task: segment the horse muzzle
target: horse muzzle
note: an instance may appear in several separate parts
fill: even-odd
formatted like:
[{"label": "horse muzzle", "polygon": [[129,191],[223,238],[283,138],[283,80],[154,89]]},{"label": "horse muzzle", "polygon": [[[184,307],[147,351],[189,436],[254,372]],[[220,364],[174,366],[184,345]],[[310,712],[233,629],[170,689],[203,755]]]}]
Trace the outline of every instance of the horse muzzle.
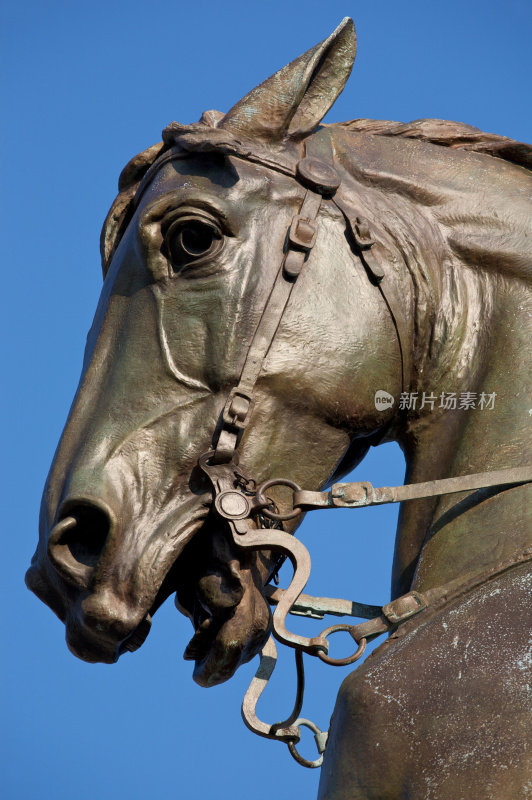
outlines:
[{"label": "horse muzzle", "polygon": [[73,654],[84,661],[110,663],[116,662],[121,654],[138,649],[148,636],[151,626],[151,614],[133,608],[126,602],[120,602],[115,595],[103,591],[80,598],[79,602],[70,607],[66,620],[66,643]]},{"label": "horse muzzle", "polygon": [[56,613],[65,624],[67,645],[74,655],[88,662],[114,663],[123,652],[132,652],[142,645],[150,631],[152,615],[175,589],[171,575],[175,563],[186,544],[203,523],[207,510],[200,497],[188,498],[180,509],[159,522],[156,528],[144,518],[142,527],[125,526],[122,530],[117,517],[105,503],[88,496],[71,497],[59,507],[55,523],[37,551],[26,577],[27,586]]}]

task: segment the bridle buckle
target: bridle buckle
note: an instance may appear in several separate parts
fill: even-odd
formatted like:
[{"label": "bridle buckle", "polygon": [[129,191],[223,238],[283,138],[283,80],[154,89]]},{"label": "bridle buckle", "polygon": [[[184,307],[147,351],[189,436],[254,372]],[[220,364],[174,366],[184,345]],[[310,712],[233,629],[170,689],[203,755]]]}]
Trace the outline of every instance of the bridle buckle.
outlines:
[{"label": "bridle buckle", "polygon": [[359,216],[350,221],[352,232],[357,245],[362,250],[370,249],[375,243],[375,241],[370,230],[369,223],[365,217]]},{"label": "bridle buckle", "polygon": [[249,423],[254,405],[254,399],[249,395],[240,389],[234,387],[230,392],[222,413],[222,417],[224,424],[240,431],[245,429]]},{"label": "bridle buckle", "polygon": [[317,232],[317,227],[312,221],[298,214],[293,217],[288,236],[290,245],[295,248],[302,250],[306,252],[311,250],[315,244]]}]

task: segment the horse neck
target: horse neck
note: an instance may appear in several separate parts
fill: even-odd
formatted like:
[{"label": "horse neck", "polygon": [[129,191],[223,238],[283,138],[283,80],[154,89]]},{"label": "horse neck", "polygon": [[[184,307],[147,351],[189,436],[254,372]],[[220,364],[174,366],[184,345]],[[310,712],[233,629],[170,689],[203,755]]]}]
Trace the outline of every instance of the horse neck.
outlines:
[{"label": "horse neck", "polygon": [[[419,482],[525,465],[531,457],[527,382],[530,378],[525,356],[527,352],[527,305],[530,301],[526,285],[517,281],[503,283],[503,291],[498,290],[490,319],[482,319],[482,309],[477,309],[485,331],[478,339],[469,370],[462,370],[468,377],[453,385],[451,375],[440,387],[442,391],[472,392],[496,395],[493,409],[442,411],[428,414],[415,420],[403,436],[402,445],[407,457],[407,482]],[[504,489],[500,487],[406,503],[401,508],[393,572],[393,596],[399,595],[413,588],[421,590],[445,584],[455,579],[484,571],[511,557],[531,545],[532,533],[530,485]],[[432,389],[426,377],[427,391]]]}]

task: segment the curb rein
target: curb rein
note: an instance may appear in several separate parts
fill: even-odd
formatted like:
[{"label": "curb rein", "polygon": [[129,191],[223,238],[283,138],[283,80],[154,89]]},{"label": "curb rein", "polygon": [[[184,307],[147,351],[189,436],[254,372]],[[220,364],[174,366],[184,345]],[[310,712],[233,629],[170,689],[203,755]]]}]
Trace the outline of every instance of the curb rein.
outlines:
[{"label": "curb rein", "polygon": [[[328,492],[305,491],[292,481],[285,479],[268,480],[259,486],[239,463],[237,449],[253,412],[255,386],[298,277],[316,240],[318,215],[323,199],[330,199],[343,215],[359,255],[373,283],[377,285],[392,315],[403,356],[396,316],[380,282],[385,275],[371,251],[374,241],[366,219],[358,216],[351,220],[344,206],[334,196],[340,184],[340,177],[327,159],[306,157],[298,161],[295,173],[282,165],[263,164],[296,179],[306,190],[299,213],[293,217],[288,231],[287,246],[244,362],[238,385],[231,390],[221,415],[221,425],[215,448],[200,456],[198,463],[210,482],[213,492],[212,510],[227,523],[236,547],[254,550],[270,549],[290,559],[294,571],[291,583],[286,591],[267,584],[264,590],[269,603],[275,606],[270,637],[261,652],[259,667],[245,695],[242,705],[242,720],[251,731],[263,737],[286,743],[292,756],[302,766],[313,768],[321,766],[329,734],[301,716],[304,688],[303,653],[317,657],[325,663],[335,666],[350,665],[362,657],[368,641],[380,635],[391,632],[429,606],[448,602],[463,593],[466,587],[450,584],[422,593],[411,591],[382,607],[341,600],[301,595],[310,575],[311,561],[306,547],[292,535],[282,530],[282,522],[307,511],[323,508],[357,508],[495,486],[515,485],[532,482],[532,467],[514,468],[397,487],[374,488],[369,482],[335,483]],[[262,722],[256,715],[256,705],[273,672],[277,657],[274,638],[296,651],[297,691],[294,707],[288,719],[274,724]],[[355,625],[340,623],[325,628],[319,636],[310,638],[288,631],[285,620],[289,613],[323,619],[324,614],[359,617],[368,621]],[[328,637],[338,631],[348,632],[358,647],[353,654],[343,659],[330,658]],[[516,565],[532,558],[532,551],[527,551],[508,562],[478,576],[466,585],[468,591]],[[280,514],[265,492],[276,485],[288,486],[293,493],[291,510]],[[301,725],[313,731],[319,757],[313,761],[303,758],[295,748],[301,737]],[[320,135],[306,143],[318,146],[318,155],[329,146]]]}]

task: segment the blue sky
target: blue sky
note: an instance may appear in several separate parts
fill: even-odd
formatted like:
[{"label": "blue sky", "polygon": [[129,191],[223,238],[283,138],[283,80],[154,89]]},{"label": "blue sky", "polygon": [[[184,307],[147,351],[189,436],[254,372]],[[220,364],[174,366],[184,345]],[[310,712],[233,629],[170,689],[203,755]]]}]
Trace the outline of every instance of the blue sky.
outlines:
[{"label": "blue sky", "polygon": [[[401,120],[432,117],[458,120],[524,141],[532,141],[529,101],[532,7],[528,1],[366,2],[199,1],[192,3],[153,1],[6,3],[2,15],[4,74],[3,194],[4,306],[2,313],[5,373],[10,375],[2,390],[4,454],[1,479],[5,550],[2,586],[4,656],[0,664],[0,681],[5,693],[0,791],[6,800],[94,800],[193,797],[205,799],[314,797],[318,771],[303,770],[290,759],[284,746],[253,737],[240,722],[240,701],[256,665],[247,665],[229,684],[205,691],[191,681],[191,665],[180,658],[192,630],[169,601],[157,616],[145,647],[111,667],[78,662],[66,649],[62,624],[23,587],[23,576],[36,542],[40,492],[78,380],[84,344],[101,285],[98,246],[100,225],[115,194],[118,173],[132,155],[160,139],[160,130],[170,121],[194,122],[205,108],[228,109],[253,86],[329,34],[345,14],[354,17],[360,46],[350,83],[328,117],[329,121],[361,117]],[[387,601],[396,509],[322,513],[306,520],[299,533],[312,554],[314,568],[308,591],[376,603]],[[326,727],[344,671],[314,663],[309,669],[305,715]],[[395,445],[373,451],[355,474],[378,485],[402,483],[403,461]],[[291,655],[283,652],[278,678],[260,709],[272,721],[287,711],[293,689]]]}]

